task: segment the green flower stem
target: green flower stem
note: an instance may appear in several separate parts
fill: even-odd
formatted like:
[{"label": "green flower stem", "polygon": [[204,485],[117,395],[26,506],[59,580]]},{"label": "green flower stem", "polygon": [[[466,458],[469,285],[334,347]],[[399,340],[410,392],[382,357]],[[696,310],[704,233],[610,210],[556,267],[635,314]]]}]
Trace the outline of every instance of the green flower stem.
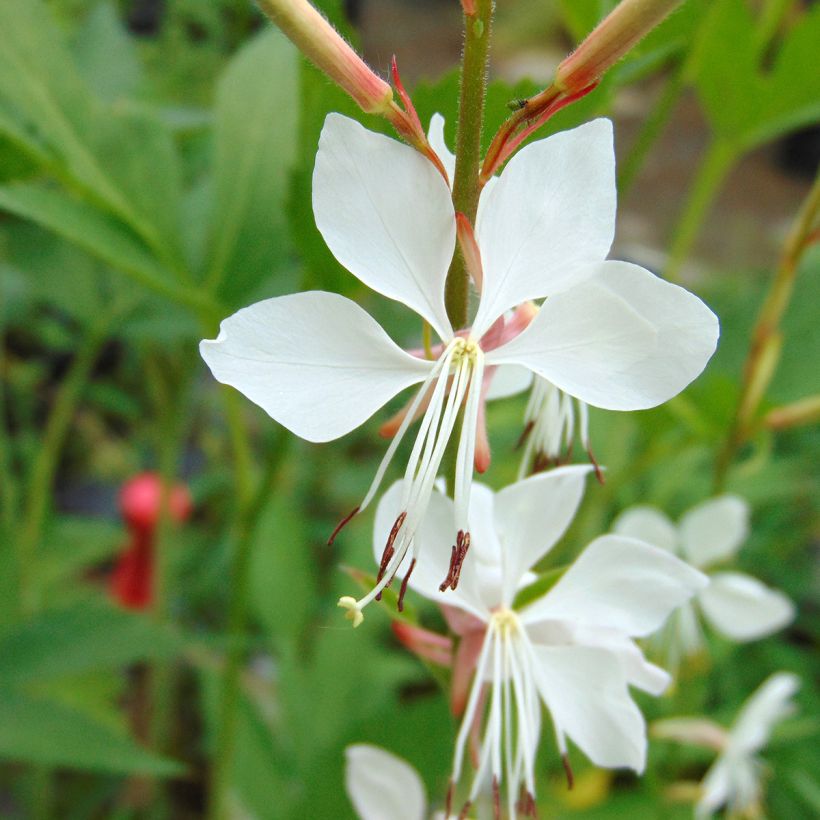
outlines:
[{"label": "green flower stem", "polygon": [[818,175],[796,218],[785,243],[780,261],[754,327],[744,368],[741,389],[732,423],[724,443],[716,458],[714,486],[715,494],[723,491],[729,469],[739,449],[749,437],[758,408],[776,371],[781,345],[780,324],[791,299],[800,261],[805,251],[817,238],[817,233],[820,228],[820,175]]},{"label": "green flower stem", "polygon": [[58,391],[42,437],[42,441],[29,474],[26,492],[27,502],[21,529],[18,538],[18,555],[20,579],[20,605],[23,613],[30,613],[37,608],[34,584],[38,545],[40,541],[58,461],[77,406],[110,327],[116,318],[112,312],[104,314],[87,332],[80,344],[66,376]]},{"label": "green flower stem", "polygon": [[740,153],[737,147],[726,138],[714,138],[707,150],[690,191],[689,196],[673,235],[665,275],[668,280],[676,282],[679,278],[682,266],[690,252],[705,218],[721,185]]},{"label": "green flower stem", "polygon": [[[453,182],[453,200],[456,211],[463,213],[474,223],[479,199],[479,172],[490,36],[493,5],[492,0],[476,0],[474,14],[464,14],[465,44],[462,59],[455,174]],[[450,321],[455,329],[464,327],[468,319],[469,276],[461,251],[457,246],[447,277],[445,292],[445,304]]]},{"label": "green flower stem", "polygon": [[3,537],[2,544],[13,544],[12,532],[16,518],[17,506],[17,488],[14,478],[11,439],[7,425],[7,401],[5,387],[5,362],[2,356],[3,346],[3,338],[0,334],[0,533]]},{"label": "green flower stem", "polygon": [[[188,389],[195,359],[190,358],[191,364],[176,382],[181,386],[176,390],[163,375],[162,364],[158,356],[147,356],[145,364],[146,379],[154,399],[155,416],[158,421],[156,446],[159,472],[162,486],[159,512],[153,547],[155,559],[152,616],[160,625],[167,625],[170,621],[170,595],[177,586],[173,573],[173,562],[171,555],[175,525],[170,513],[170,495],[177,480],[180,459],[188,431]],[[151,666],[149,681],[150,722],[148,728],[148,743],[154,751],[166,754],[170,752],[170,729],[172,724],[176,685],[174,663],[167,660],[158,660]],[[161,779],[146,785],[150,798],[150,816],[156,820],[163,820],[171,815],[169,800]]]},{"label": "green flower stem", "polygon": [[251,452],[247,429],[242,418],[239,394],[230,388],[223,388],[223,395],[230,438],[233,452],[236,507],[230,540],[231,557],[230,590],[227,630],[228,647],[216,728],[209,811],[210,820],[224,820],[228,813],[228,796],[235,749],[241,673],[244,656],[243,638],[247,627],[252,525],[250,513],[254,506],[254,496]]}]

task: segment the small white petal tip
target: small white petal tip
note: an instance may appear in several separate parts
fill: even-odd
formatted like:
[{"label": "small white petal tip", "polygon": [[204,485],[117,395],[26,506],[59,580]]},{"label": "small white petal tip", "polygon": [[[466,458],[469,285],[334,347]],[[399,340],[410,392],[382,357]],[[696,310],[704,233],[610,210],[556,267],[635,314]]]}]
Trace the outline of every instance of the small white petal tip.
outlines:
[{"label": "small white petal tip", "polygon": [[345,617],[352,622],[354,628],[358,627],[364,620],[364,615],[356,599],[350,596],[342,596],[339,600],[337,605],[346,610]]}]

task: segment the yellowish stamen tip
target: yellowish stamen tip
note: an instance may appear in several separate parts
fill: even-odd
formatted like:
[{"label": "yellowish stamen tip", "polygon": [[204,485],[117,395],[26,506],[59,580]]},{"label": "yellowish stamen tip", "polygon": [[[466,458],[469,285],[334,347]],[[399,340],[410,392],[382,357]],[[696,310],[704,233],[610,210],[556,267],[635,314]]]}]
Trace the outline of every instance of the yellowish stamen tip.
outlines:
[{"label": "yellowish stamen tip", "polygon": [[364,620],[363,612],[359,606],[357,600],[350,596],[342,596],[338,602],[338,606],[346,610],[345,617],[352,622],[354,628],[358,627]]}]

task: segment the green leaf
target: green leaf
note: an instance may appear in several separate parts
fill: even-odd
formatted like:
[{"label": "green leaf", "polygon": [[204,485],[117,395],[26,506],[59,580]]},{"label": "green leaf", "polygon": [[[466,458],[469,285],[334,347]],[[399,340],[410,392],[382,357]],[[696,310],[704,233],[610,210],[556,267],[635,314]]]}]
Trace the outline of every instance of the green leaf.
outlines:
[{"label": "green leaf", "polygon": [[817,44],[820,39],[820,8],[816,7],[804,13],[787,33],[774,57],[774,68],[768,72],[762,63],[756,22],[744,0],[721,0],[713,5],[705,22],[698,50],[693,57],[696,73],[696,88],[712,128],[720,135],[750,148],[772,139],[790,130],[817,120],[820,115],[820,74],[816,67]]},{"label": "green leaf", "polygon": [[251,588],[253,610],[265,630],[278,641],[287,641],[295,645],[300,640],[301,632],[312,612],[316,595],[315,569],[317,564],[300,508],[293,504],[293,498],[286,493],[277,493],[260,517],[256,530],[252,557]]},{"label": "green leaf", "polygon": [[138,89],[142,80],[142,69],[134,42],[126,33],[112,4],[108,2],[99,2],[88,15],[75,40],[73,50],[78,68],[86,81],[100,99],[109,102],[119,98],[132,96]]},{"label": "green leaf", "polygon": [[36,141],[46,145],[39,155],[54,164],[61,175],[126,221],[152,246],[173,258],[177,252],[177,216],[179,176],[176,153],[169,134],[156,117],[126,107],[105,105],[92,95],[44,4],[38,0],[5,0],[0,6],[0,30],[5,34],[0,56],[0,107],[15,125],[17,135],[34,132]]},{"label": "green leaf", "polygon": [[244,300],[251,289],[258,288],[286,258],[286,204],[289,176],[296,154],[298,104],[297,55],[293,46],[278,32],[268,31],[257,37],[242,49],[229,66],[217,89],[214,123],[214,194],[212,202],[209,283],[222,283],[222,292],[229,303],[235,304]]},{"label": "green leaf", "polygon": [[97,669],[112,669],[140,660],[174,657],[180,650],[182,641],[171,632],[144,617],[105,605],[92,603],[86,600],[70,607],[46,611],[34,619],[20,623],[0,637],[0,683],[32,681],[80,674]]},{"label": "green leaf", "polygon": [[168,295],[173,294],[176,289],[165,268],[160,265],[140,241],[116,220],[95,208],[54,188],[39,184],[22,183],[0,187],[0,208],[41,225],[82,248],[99,259],[128,274],[141,284],[155,291]]},{"label": "green leaf", "polygon": [[13,761],[113,773],[129,774],[134,773],[149,774],[163,777],[178,775],[185,770],[176,762],[157,756],[142,748],[126,736],[69,707],[41,697],[31,696],[4,685],[0,685],[0,757]]}]

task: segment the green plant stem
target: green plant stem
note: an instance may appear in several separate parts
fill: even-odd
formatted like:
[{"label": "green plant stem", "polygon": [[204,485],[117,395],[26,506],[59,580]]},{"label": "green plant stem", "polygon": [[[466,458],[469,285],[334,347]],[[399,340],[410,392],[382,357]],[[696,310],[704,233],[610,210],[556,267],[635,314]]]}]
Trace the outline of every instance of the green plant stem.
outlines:
[{"label": "green plant stem", "polygon": [[227,630],[228,645],[226,662],[222,680],[221,695],[216,728],[209,811],[210,820],[222,820],[228,815],[227,800],[235,751],[241,670],[244,657],[243,638],[247,627],[252,525],[251,514],[254,499],[251,454],[246,428],[242,419],[238,393],[229,388],[224,388],[223,395],[226,407],[226,415],[233,452],[235,484],[236,510],[230,538],[231,561],[230,590]]},{"label": "green plant stem", "polygon": [[60,455],[75,411],[114,317],[113,312],[101,317],[87,332],[80,344],[65,378],[59,389],[44,430],[41,443],[29,475],[26,490],[27,499],[22,526],[18,537],[21,607],[24,613],[32,612],[37,605],[34,587],[36,552],[41,537],[51,491]]},{"label": "green plant stem", "polygon": [[800,261],[807,247],[815,240],[820,220],[820,175],[818,175],[793,224],[784,246],[780,261],[754,327],[744,368],[741,389],[733,419],[724,443],[717,456],[715,465],[714,492],[719,493],[724,489],[728,472],[738,450],[748,438],[759,406],[775,372],[780,350],[780,324],[791,299]]},{"label": "green plant stem", "polygon": [[621,166],[617,181],[619,198],[623,198],[633,185],[650,151],[664,130],[686,84],[687,60],[683,59],[668,79],[660,96],[642,126],[628,155]]},{"label": "green plant stem", "polygon": [[[479,195],[479,172],[490,36],[493,4],[491,0],[475,0],[475,15],[464,14],[465,42],[462,60],[458,123],[456,145],[456,161],[453,185],[453,200],[456,211],[465,214],[472,224],[475,220]],[[468,318],[469,276],[461,251],[457,246],[447,277],[445,292],[445,303],[449,319],[455,329],[466,326]]]},{"label": "green plant stem", "polygon": [[708,148],[692,185],[688,198],[673,234],[665,275],[668,280],[676,282],[679,278],[682,266],[690,252],[705,218],[722,183],[740,153],[735,145],[726,139],[714,138]]},{"label": "green plant stem", "polygon": [[5,361],[2,335],[0,335],[0,535],[4,535],[2,543],[11,545],[12,541],[11,536],[17,513],[17,490],[14,478],[11,438],[7,424],[8,418],[7,403],[5,385]]},{"label": "green plant stem", "polygon": [[[171,515],[170,500],[172,489],[177,479],[179,463],[188,429],[188,388],[191,368],[178,379],[179,389],[174,389],[163,376],[161,362],[157,356],[149,356],[146,360],[146,376],[154,394],[155,415],[158,420],[156,448],[159,456],[158,465],[162,488],[159,513],[153,546],[154,567],[152,618],[161,625],[167,625],[170,620],[170,595],[177,585],[173,576],[172,544],[175,525]],[[150,669],[150,708],[149,743],[154,752],[169,753],[171,739],[170,734],[175,696],[174,662],[163,659],[155,662]],[[158,780],[152,785],[146,784],[150,795],[153,791],[150,802],[150,816],[156,820],[163,820],[171,815],[169,802],[162,781]]]}]

